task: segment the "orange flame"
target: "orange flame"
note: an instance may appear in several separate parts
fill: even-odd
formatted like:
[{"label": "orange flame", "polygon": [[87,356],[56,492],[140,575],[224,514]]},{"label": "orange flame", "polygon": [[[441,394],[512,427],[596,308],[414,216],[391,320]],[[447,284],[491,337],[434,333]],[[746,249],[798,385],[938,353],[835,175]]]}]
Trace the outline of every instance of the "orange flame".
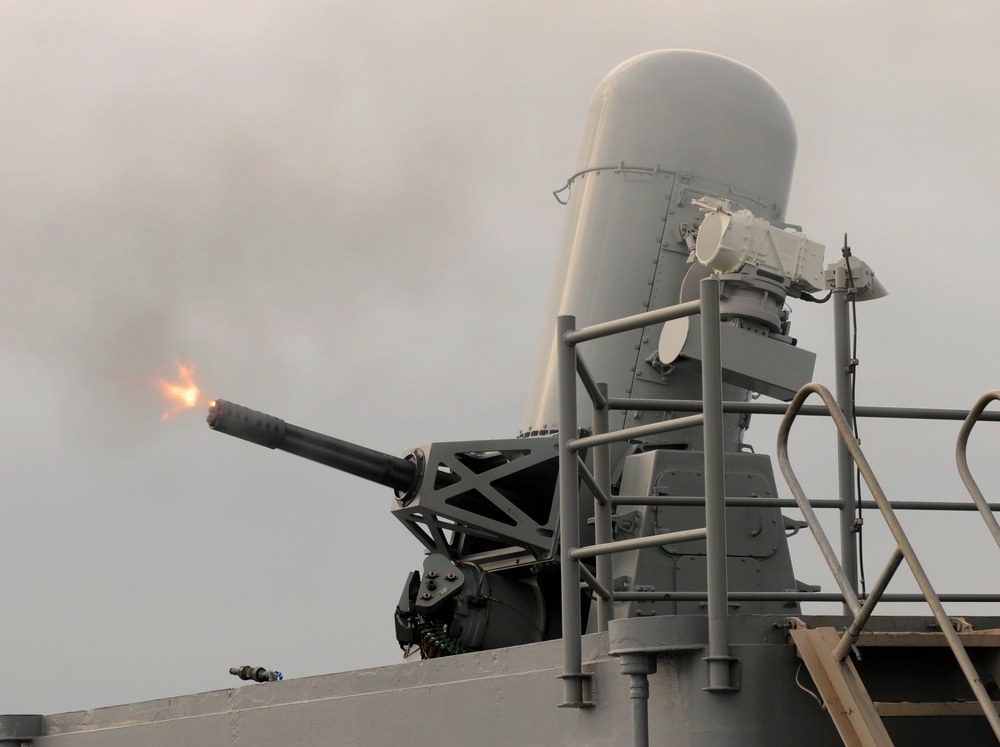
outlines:
[{"label": "orange flame", "polygon": [[177,365],[179,381],[175,382],[158,379],[157,382],[161,390],[167,408],[162,415],[162,419],[166,419],[184,409],[192,408],[198,405],[201,393],[193,380],[194,369],[193,365],[184,365],[178,362]]}]

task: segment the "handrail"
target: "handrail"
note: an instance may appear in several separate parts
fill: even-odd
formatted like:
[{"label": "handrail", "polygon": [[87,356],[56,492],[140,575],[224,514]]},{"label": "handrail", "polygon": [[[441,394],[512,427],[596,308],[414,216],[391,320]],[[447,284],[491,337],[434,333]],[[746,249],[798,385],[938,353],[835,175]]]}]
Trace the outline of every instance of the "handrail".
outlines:
[{"label": "handrail", "polygon": [[[630,505],[643,506],[703,506],[705,502],[704,496],[684,496],[664,495],[642,496],[614,495],[610,497],[612,506]],[[888,502],[895,511],[947,511],[972,512],[980,510],[974,504],[949,501],[904,500]],[[799,508],[794,499],[771,498],[747,496],[730,496],[725,499],[726,506],[778,507],[783,508]],[[817,499],[810,501],[812,508],[843,509],[845,503],[838,499]],[[867,509],[878,509],[878,505],[875,501],[866,500],[858,502],[861,507]],[[1000,511],[1000,503],[993,502],[985,504],[990,511]]]},{"label": "handrail", "polygon": [[698,314],[701,309],[701,301],[691,301],[618,319],[607,322],[569,331],[564,335],[563,340],[568,346],[574,346],[583,342],[660,323]]},{"label": "handrail", "polygon": [[810,383],[801,388],[789,405],[779,428],[777,448],[777,457],[780,469],[816,541],[818,546],[838,585],[852,614],[857,615],[862,609],[856,593],[845,573],[836,553],[822,529],[815,513],[790,465],[787,450],[787,441],[791,425],[806,398],[813,392],[818,393],[823,400],[842,437],[856,442],[848,424],[828,389],[816,383]]},{"label": "handrail", "polygon": [[705,419],[703,413],[682,418],[672,419],[629,428],[625,428],[608,433],[594,435],[569,441],[568,448],[572,451],[578,451],[593,447],[647,436],[660,434],[702,425]]},{"label": "handrail", "polygon": [[[707,540],[708,588],[700,597],[707,601],[709,624],[709,690],[729,690],[730,663],[726,617],[730,601],[738,603],[738,595],[730,595],[726,584],[725,505],[741,503],[743,499],[724,497],[721,432],[722,412],[779,412],[783,405],[723,402],[717,324],[703,324],[702,402],[630,400],[609,397],[606,384],[596,381],[577,349],[577,344],[664,321],[700,313],[706,320],[718,319],[718,282],[713,277],[702,281],[700,300],[578,329],[572,316],[559,316],[558,330],[560,406],[560,507],[565,700],[563,706],[584,708],[583,683],[590,676],[582,672],[579,594],[581,581],[598,596],[598,629],[606,630],[616,601],[680,597],[670,592],[615,592],[611,582],[611,554],[669,542]],[[827,388],[815,383],[803,387],[786,408],[778,434],[777,463],[842,593],[818,596],[842,598],[853,618],[833,653],[838,662],[849,654],[879,601],[906,597],[884,593],[899,566],[905,560],[921,590],[913,599],[925,599],[995,733],[1000,739],[1000,720],[953,626],[893,510],[918,507],[914,501],[890,503],[878,482],[839,405]],[[611,443],[697,425],[705,428],[705,497],[695,501],[706,507],[705,528],[619,541],[611,541],[611,509],[628,499],[611,495],[608,456]],[[857,466],[875,500],[862,503],[879,508],[896,541],[896,548],[870,593],[862,600],[817,519],[814,507],[844,508],[844,500],[809,502],[790,464],[787,439],[797,415],[828,415],[833,421],[846,454],[842,459]],[[997,507],[986,502],[968,471],[965,455],[968,437],[975,421],[1000,419],[1000,413],[982,414],[989,401],[1000,398],[1000,389],[984,396],[971,411],[900,408],[856,408],[859,416],[965,420],[957,449],[958,468],[976,505],[956,504],[947,508],[980,511],[1000,547],[1000,526],[991,513]],[[612,431],[607,424],[609,410],[626,408],[695,413],[652,424]],[[595,495],[595,544],[579,547],[579,487],[581,479]],[[577,434],[576,393],[579,379],[594,405],[594,434],[582,437]],[[653,504],[694,501],[682,497],[652,496],[636,502]],[[590,449],[596,462],[593,475],[583,464],[578,453]],[[583,558],[597,558],[596,576],[579,562]],[[819,394],[822,406],[803,406],[810,394]],[[760,505],[779,505],[780,499],[757,500]],[[944,508],[938,501],[919,508]]]},{"label": "handrail", "polygon": [[[844,603],[844,595],[834,592],[788,591],[758,592],[751,592],[729,591],[729,602],[793,602]],[[616,591],[613,598],[617,601],[673,601],[682,602],[707,600],[707,592],[649,591]],[[1000,603],[1000,594],[966,593],[945,594],[938,595],[942,602]],[[881,600],[887,603],[912,603],[925,601],[925,597],[920,593],[904,593],[884,594]]]},{"label": "handrail", "polygon": [[[563,677],[565,686],[564,707],[587,707],[584,700],[581,643],[582,625],[578,597],[581,579],[598,594],[598,629],[606,631],[616,597],[611,585],[611,554],[659,544],[706,540],[707,569],[709,690],[731,690],[731,674],[727,618],[728,610],[723,445],[723,408],[720,340],[719,279],[712,277],[701,280],[700,299],[578,329],[573,316],[564,315],[557,318],[557,352],[559,391],[559,470],[561,594],[563,621]],[[609,401],[606,384],[596,381],[577,349],[578,344],[610,335],[696,314],[708,320],[702,324],[702,413],[611,432],[608,423]],[[704,431],[706,524],[704,528],[616,542],[611,540],[611,500],[609,444],[699,425]],[[579,484],[581,479],[595,494],[595,545],[579,548]],[[594,434],[577,438],[576,389],[579,377],[594,406]],[[578,452],[593,448],[595,467],[593,474],[581,463]],[[580,564],[581,558],[597,558],[596,577]]]},{"label": "handrail", "polygon": [[1000,548],[1000,524],[993,515],[991,507],[980,490],[970,471],[967,460],[967,452],[968,440],[972,429],[981,417],[988,404],[994,400],[1000,400],[1000,390],[992,390],[982,395],[970,411],[960,430],[956,447],[956,458],[957,466],[960,476],[996,543]]},{"label": "handrail", "polygon": [[592,545],[588,547],[575,548],[570,551],[570,556],[575,559],[591,558],[614,553],[701,540],[705,540],[707,536],[707,531],[704,527],[659,534],[654,534],[622,540]]},{"label": "handrail", "polygon": [[[894,419],[911,419],[933,421],[950,420],[959,421],[967,419],[971,411],[958,409],[904,407],[856,405],[855,416],[859,418]],[[613,398],[608,399],[609,410],[693,412],[701,412],[701,400],[656,399],[634,398]],[[732,401],[728,400],[723,402],[724,412],[731,414],[741,414],[784,415],[788,406],[783,403],[752,401]],[[803,405],[800,415],[827,417],[828,412],[822,405]],[[984,412],[979,415],[979,420],[994,422],[1000,421],[1000,412]]]},{"label": "handrail", "polygon": [[[854,619],[834,653],[838,661],[848,654],[901,561],[905,560],[982,709],[995,735],[1000,739],[1000,718],[963,645],[928,578],[848,423],[829,390],[817,383],[810,383],[801,388],[791,402],[779,428],[777,449],[779,466],[818,544],[854,615]],[[842,441],[866,483],[897,543],[897,547],[876,584],[876,588],[862,607],[826,537],[791,466],[788,455],[788,438],[791,426],[803,403],[813,393],[818,394],[826,406]]]}]

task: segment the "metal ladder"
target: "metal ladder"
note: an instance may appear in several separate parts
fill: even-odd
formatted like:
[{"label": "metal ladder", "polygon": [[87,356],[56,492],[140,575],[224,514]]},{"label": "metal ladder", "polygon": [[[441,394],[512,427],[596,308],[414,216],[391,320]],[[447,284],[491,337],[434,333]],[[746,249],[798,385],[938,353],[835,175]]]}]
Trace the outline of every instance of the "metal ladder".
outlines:
[{"label": "metal ladder", "polygon": [[[846,420],[831,393],[820,384],[812,383],[801,388],[790,404],[779,428],[777,454],[780,469],[843,595],[853,619],[842,635],[832,628],[808,629],[801,625],[794,625],[791,634],[793,642],[826,702],[827,709],[845,745],[892,745],[891,739],[849,656],[858,643],[867,622],[898,567],[905,560],[934,616],[944,640],[950,648],[996,738],[1000,743],[1000,716],[969,657],[960,635],[955,629]],[[896,542],[894,551],[867,598],[861,603],[815,514],[791,466],[788,455],[788,438],[791,426],[805,401],[812,394],[819,395],[837,428],[838,434],[862,476]],[[958,440],[957,457],[960,474],[995,539],[1000,547],[1000,526],[968,471],[965,455],[969,432],[988,403],[994,399],[1000,400],[1000,391],[992,391],[983,396],[967,417]]]}]

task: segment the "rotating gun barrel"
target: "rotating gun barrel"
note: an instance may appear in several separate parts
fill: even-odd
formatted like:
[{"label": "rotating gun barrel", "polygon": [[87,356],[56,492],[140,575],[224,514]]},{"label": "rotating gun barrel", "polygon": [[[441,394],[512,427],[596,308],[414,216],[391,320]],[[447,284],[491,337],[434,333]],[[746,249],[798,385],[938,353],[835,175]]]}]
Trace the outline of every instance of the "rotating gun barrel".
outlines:
[{"label": "rotating gun barrel", "polygon": [[387,454],[287,423],[282,419],[221,399],[210,404],[207,422],[211,429],[269,448],[281,450],[392,488],[400,496],[414,490],[419,480],[418,465],[413,461]]}]

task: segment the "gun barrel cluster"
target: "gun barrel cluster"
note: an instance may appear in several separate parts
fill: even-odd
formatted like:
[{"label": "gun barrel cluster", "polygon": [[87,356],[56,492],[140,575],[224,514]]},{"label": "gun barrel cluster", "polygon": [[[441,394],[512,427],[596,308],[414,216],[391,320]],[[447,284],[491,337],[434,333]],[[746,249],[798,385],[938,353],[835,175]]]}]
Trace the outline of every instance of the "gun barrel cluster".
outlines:
[{"label": "gun barrel cluster", "polygon": [[414,488],[418,478],[417,466],[414,462],[290,424],[279,418],[221,399],[211,402],[207,422],[211,429],[273,449],[278,449],[389,487],[402,494]]}]

